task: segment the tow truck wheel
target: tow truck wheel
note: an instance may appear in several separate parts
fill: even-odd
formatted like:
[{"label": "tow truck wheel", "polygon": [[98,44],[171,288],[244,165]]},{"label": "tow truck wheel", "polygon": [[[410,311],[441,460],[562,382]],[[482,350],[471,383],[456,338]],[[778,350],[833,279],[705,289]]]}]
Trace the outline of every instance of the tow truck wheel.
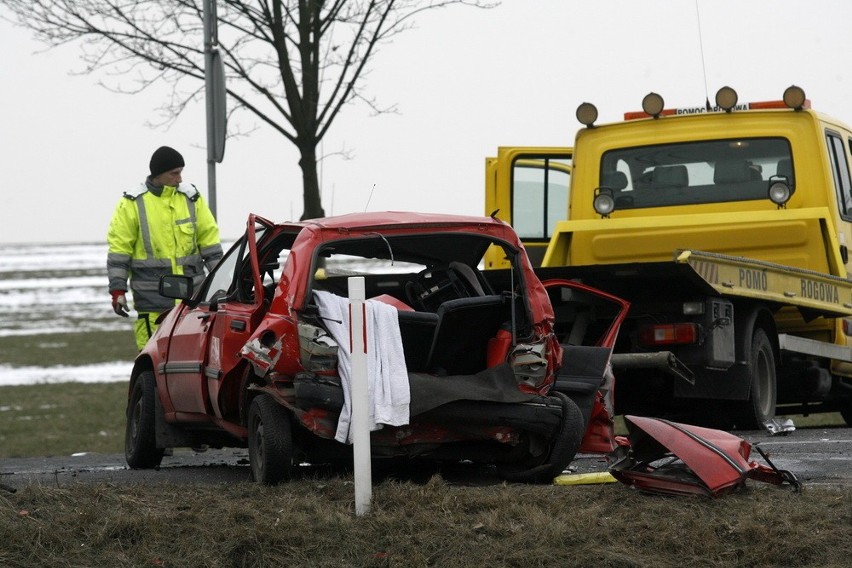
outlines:
[{"label": "tow truck wheel", "polygon": [[137,378],[130,396],[126,413],[125,456],[128,465],[134,469],[143,469],[156,468],[161,462],[165,449],[156,447],[155,422],[155,397],[157,396],[155,378],[152,372],[144,371]]},{"label": "tow truck wheel", "polygon": [[268,485],[273,485],[290,479],[292,475],[294,458],[292,436],[292,429],[287,410],[278,404],[269,395],[263,394],[256,397],[251,403],[248,416],[249,444],[249,455],[253,480]]},{"label": "tow truck wheel", "polygon": [[775,417],[777,391],[775,361],[772,345],[765,331],[758,327],[753,332],[751,348],[748,362],[747,373],[751,381],[749,399],[738,404],[735,420],[738,429],[758,429],[763,427],[763,423]]}]

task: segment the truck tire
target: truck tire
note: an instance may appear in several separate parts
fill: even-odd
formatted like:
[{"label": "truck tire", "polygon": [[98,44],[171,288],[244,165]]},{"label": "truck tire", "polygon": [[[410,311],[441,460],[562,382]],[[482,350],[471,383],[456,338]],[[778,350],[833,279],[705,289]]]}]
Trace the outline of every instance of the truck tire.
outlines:
[{"label": "truck tire", "polygon": [[154,468],[160,465],[164,454],[164,448],[157,448],[155,427],[156,421],[155,408],[156,386],[155,377],[151,371],[144,371],[137,377],[131,392],[126,413],[125,454],[126,461],[132,469],[147,469]]},{"label": "truck tire", "polygon": [[753,332],[746,374],[750,379],[750,391],[748,400],[736,403],[734,417],[736,428],[742,430],[752,430],[762,428],[765,422],[774,418],[776,409],[777,387],[775,360],[775,356],[772,345],[765,330],[760,327],[755,327]]},{"label": "truck tire", "polygon": [[266,485],[273,485],[291,479],[294,465],[294,456],[292,436],[292,429],[287,410],[274,401],[269,395],[263,394],[252,399],[248,415],[248,429],[249,457],[253,480]]}]

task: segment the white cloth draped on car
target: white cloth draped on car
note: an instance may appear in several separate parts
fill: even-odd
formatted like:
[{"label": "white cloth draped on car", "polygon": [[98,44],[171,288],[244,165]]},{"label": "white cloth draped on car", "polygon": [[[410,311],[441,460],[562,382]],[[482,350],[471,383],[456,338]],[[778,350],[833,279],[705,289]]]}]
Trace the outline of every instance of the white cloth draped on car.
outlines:
[{"label": "white cloth draped on car", "polygon": [[[397,426],[408,424],[409,420],[410,390],[396,308],[381,302],[368,300],[366,306],[368,388],[370,403],[369,418],[371,430],[379,430],[383,424]],[[338,369],[344,393],[344,406],[341,412],[335,438],[338,442],[353,443],[350,429],[351,413],[351,356],[348,350],[350,345],[349,300],[326,291],[314,291],[314,297],[319,309],[319,314],[330,334],[338,344]]]}]

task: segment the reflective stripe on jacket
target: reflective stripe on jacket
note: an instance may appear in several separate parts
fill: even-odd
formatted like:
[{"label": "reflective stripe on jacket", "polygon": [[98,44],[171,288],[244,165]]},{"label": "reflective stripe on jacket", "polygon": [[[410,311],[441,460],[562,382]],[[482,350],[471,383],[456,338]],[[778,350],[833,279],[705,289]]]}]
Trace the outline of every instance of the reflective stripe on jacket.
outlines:
[{"label": "reflective stripe on jacket", "polygon": [[135,197],[125,195],[116,208],[110,224],[107,237],[108,247],[107,268],[110,290],[127,290],[129,279],[135,309],[140,312],[161,312],[173,306],[175,301],[158,295],[159,277],[166,274],[183,274],[193,277],[196,287],[203,280],[205,263],[210,270],[222,256],[218,228],[211,212],[195,187],[187,184],[181,184],[178,188],[165,186],[159,196],[143,186],[143,192]]}]

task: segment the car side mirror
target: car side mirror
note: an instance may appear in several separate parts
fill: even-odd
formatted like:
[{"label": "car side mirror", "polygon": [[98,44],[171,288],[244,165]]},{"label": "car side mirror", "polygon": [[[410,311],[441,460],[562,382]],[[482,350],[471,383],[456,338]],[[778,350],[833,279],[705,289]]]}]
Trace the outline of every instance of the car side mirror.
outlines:
[{"label": "car side mirror", "polygon": [[160,278],[158,290],[160,295],[165,297],[183,300],[187,300],[192,297],[193,291],[193,280],[191,277],[182,275],[165,275]]}]

